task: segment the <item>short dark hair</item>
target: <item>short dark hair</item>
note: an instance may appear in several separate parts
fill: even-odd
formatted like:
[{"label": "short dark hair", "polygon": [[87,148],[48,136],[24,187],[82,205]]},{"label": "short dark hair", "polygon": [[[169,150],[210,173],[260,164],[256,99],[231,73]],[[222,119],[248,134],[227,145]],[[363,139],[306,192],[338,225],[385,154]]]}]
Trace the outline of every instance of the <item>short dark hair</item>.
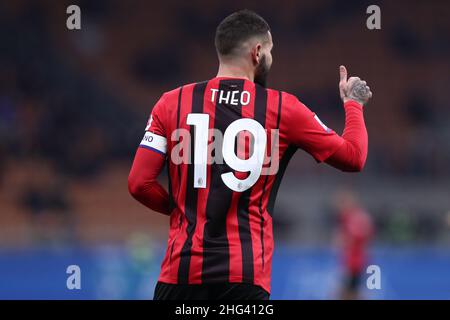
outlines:
[{"label": "short dark hair", "polygon": [[239,47],[243,42],[255,36],[266,36],[270,28],[267,22],[259,15],[253,11],[245,9],[236,12],[226,17],[217,27],[215,37],[215,44],[217,52],[220,56],[225,56],[232,55],[235,49]]}]

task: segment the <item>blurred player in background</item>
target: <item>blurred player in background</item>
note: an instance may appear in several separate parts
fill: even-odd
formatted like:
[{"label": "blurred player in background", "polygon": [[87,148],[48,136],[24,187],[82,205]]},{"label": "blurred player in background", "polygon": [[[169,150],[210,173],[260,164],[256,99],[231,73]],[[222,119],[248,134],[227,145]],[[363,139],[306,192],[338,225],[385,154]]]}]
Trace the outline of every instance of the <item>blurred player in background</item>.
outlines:
[{"label": "blurred player in background", "polygon": [[374,233],[374,228],[371,217],[363,208],[357,199],[355,194],[348,190],[344,190],[337,193],[335,198],[336,212],[338,216],[338,221],[337,244],[341,251],[341,257],[344,268],[344,276],[339,298],[347,300],[353,300],[361,298],[359,291],[360,285],[363,279],[368,260],[368,248]]},{"label": "blurred player in background", "polygon": [[[216,29],[215,44],[220,64],[217,76],[207,81],[185,85],[163,94],[152,110],[143,139],[137,151],[129,177],[129,191],[136,199],[151,209],[170,216],[170,228],[167,248],[153,299],[269,299],[273,241],[272,216],[277,191],[288,162],[296,150],[300,148],[312,155],[318,162],[325,162],[344,171],[361,171],[367,158],[367,135],[363,115],[363,104],[367,103],[372,94],[366,83],[357,77],[347,78],[347,69],[341,65],[339,89],[346,115],[344,134],[340,136],[321,122],[318,116],[291,94],[266,88],[266,80],[272,64],[272,37],[269,26],[263,18],[251,11],[243,10],[226,17]],[[169,193],[156,180],[166,162],[168,166],[169,180]]]}]

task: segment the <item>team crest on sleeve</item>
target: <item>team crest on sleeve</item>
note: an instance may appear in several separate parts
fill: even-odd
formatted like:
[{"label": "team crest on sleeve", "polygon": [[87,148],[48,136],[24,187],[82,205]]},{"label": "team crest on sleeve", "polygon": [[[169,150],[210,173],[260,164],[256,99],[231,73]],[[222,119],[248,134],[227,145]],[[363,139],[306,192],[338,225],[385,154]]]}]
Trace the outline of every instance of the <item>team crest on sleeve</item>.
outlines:
[{"label": "team crest on sleeve", "polygon": [[332,130],[326,126],[320,119],[316,114],[314,117],[314,118],[324,129],[326,132],[330,132]]}]

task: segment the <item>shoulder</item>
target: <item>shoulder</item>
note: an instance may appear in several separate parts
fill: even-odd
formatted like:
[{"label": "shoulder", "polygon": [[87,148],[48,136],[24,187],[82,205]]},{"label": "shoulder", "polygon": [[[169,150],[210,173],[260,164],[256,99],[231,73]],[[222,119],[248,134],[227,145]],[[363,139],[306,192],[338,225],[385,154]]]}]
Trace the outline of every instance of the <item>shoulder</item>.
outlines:
[{"label": "shoulder", "polygon": [[312,111],[303,103],[299,99],[296,95],[284,91],[280,91],[281,96],[282,100],[281,104],[282,112],[285,116],[293,116],[302,118],[309,117],[314,115]]},{"label": "shoulder", "polygon": [[283,103],[284,106],[301,105],[303,105],[302,104],[296,95],[284,91],[280,91],[281,95],[282,95]]},{"label": "shoulder", "polygon": [[283,105],[291,105],[294,103],[301,103],[297,97],[293,94],[280,90],[272,88],[266,88],[267,92],[272,95],[277,95],[277,96],[281,95]]},{"label": "shoulder", "polygon": [[178,99],[178,97],[183,86],[180,86],[169,91],[163,92],[162,96],[161,96],[160,100],[165,103],[172,101],[175,99]]},{"label": "shoulder", "polygon": [[182,93],[190,90],[198,84],[206,83],[208,81],[203,81],[205,82],[197,82],[184,84],[169,91],[164,92],[161,97],[161,100],[168,102],[178,101],[179,98]]}]

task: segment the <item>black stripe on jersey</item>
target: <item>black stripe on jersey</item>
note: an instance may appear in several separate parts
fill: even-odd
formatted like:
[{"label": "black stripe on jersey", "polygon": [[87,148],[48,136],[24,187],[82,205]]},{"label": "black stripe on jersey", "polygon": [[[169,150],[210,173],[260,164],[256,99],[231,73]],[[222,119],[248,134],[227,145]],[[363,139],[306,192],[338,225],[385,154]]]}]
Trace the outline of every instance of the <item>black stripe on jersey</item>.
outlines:
[{"label": "black stripe on jersey", "polygon": [[[182,95],[183,91],[183,86],[181,86],[178,98],[177,118],[177,129],[181,128],[180,118],[181,108]],[[181,188],[181,166],[179,165],[177,166],[178,182],[178,193],[177,198],[179,204],[179,195]],[[181,228],[183,220],[183,217],[180,213],[179,218],[179,228]],[[177,140],[175,141],[179,141],[179,134],[177,131]]]},{"label": "black stripe on jersey", "polygon": [[[180,122],[181,102],[183,87],[184,86],[181,86],[179,91],[177,107],[177,115],[176,126],[177,126],[175,129],[179,129],[181,126]],[[179,164],[177,167],[178,187],[177,196],[177,200],[179,200],[178,198],[180,193],[181,187],[181,167]],[[177,130],[176,139],[176,141],[180,142],[179,141],[179,135],[178,130]]]},{"label": "black stripe on jersey", "polygon": [[[262,252],[262,269],[264,270],[265,263],[264,254],[265,256],[264,237],[264,219],[262,205],[263,200],[269,176],[270,175],[266,175],[260,199],[259,206],[259,210],[261,217],[261,225],[260,223],[261,230],[260,237]],[[281,116],[282,94],[280,90],[279,92],[279,98],[278,107],[277,118],[276,129],[279,129],[279,127]],[[274,145],[272,143],[271,146],[271,151],[270,156],[272,157],[274,149]],[[272,137],[270,134],[270,138],[272,139]]]},{"label": "black stripe on jersey", "polygon": [[168,181],[168,186],[169,204],[169,212],[171,213],[172,211],[175,207],[176,206],[174,198],[172,193],[173,191],[172,183],[170,175],[170,171],[169,166],[170,166],[169,161],[168,159],[165,165],[166,165]]},{"label": "black stripe on jersey", "polygon": [[273,216],[273,211],[275,203],[277,193],[283,176],[290,160],[297,150],[298,149],[297,147],[293,145],[289,145],[289,146],[286,150],[281,160],[279,165],[279,169],[276,175],[276,176],[269,198],[267,210],[271,217]]},{"label": "black stripe on jersey", "polygon": [[[253,283],[254,277],[253,249],[252,245],[251,232],[249,220],[249,212],[250,198],[253,188],[250,188],[242,193],[239,199],[237,209],[239,233],[242,251],[242,272],[243,282],[248,282]],[[254,120],[258,121],[264,128],[266,123],[267,99],[267,92],[265,88],[256,84],[255,91]]]},{"label": "black stripe on jersey", "polygon": [[267,90],[263,87],[257,84],[255,84],[255,97],[254,116],[254,120],[258,121],[264,128],[266,127],[266,123],[267,103]]},{"label": "black stripe on jersey", "polygon": [[[178,282],[181,284],[187,284],[189,280],[189,274],[192,242],[192,238],[195,231],[197,219],[198,188],[194,188],[194,167],[193,162],[195,151],[194,147],[195,135],[194,126],[190,126],[190,133],[191,138],[190,145],[190,160],[188,168],[186,183],[185,208],[185,215],[188,222],[187,230],[187,238],[182,248],[180,255],[180,261],[178,273]],[[206,88],[207,82],[202,82],[196,84],[193,90],[191,113],[202,113],[203,111],[204,94]]]},{"label": "black stripe on jersey", "polygon": [[[167,171],[169,179],[168,178],[169,183],[169,187],[170,207],[170,212],[176,207],[176,203],[174,199],[172,184],[172,180],[170,174],[170,156],[168,156],[166,166],[167,164]],[[181,101],[182,87],[180,87],[179,90],[177,108],[177,120],[176,125],[177,123],[177,130],[179,127],[179,121],[181,105]],[[177,178],[178,180],[177,201],[178,199],[181,187],[180,186],[180,166],[177,166]]]},{"label": "black stripe on jersey", "polygon": [[[234,171],[225,163],[220,164],[212,163],[210,169],[210,184],[208,197],[206,205],[206,220],[204,228],[203,243],[203,256],[202,281],[206,282],[211,279],[215,280],[224,278],[229,272],[229,245],[227,236],[226,223],[227,215],[232,198],[233,191],[225,186],[220,175],[227,172]],[[228,105],[220,102],[218,98],[215,109],[214,127],[224,133],[228,126],[235,120],[241,118],[241,106]],[[226,92],[229,91],[243,90],[244,80],[228,79],[219,81],[218,89]],[[216,159],[223,159],[221,148],[216,148],[215,152]]]},{"label": "black stripe on jersey", "polygon": [[[279,90],[279,96],[278,109],[277,118],[276,129],[279,129],[280,122],[281,116],[282,95],[282,94],[281,90],[280,92]],[[266,175],[262,193],[262,195],[260,199],[259,209],[262,214],[262,202],[264,197],[265,189],[266,191],[266,186],[268,181],[269,175]],[[271,144],[271,151],[270,156],[272,157],[274,149],[274,145]],[[270,136],[271,138],[272,140],[272,136]]]},{"label": "black stripe on jersey", "polygon": [[[179,129],[180,127],[180,122],[179,122],[181,106],[181,101],[183,86],[181,86],[179,91],[177,107],[177,113],[176,128],[174,129]],[[173,204],[175,208],[179,202],[179,196],[181,188],[181,176],[180,167],[182,166],[177,166],[177,183],[178,187],[177,194],[177,203]],[[176,241],[173,241],[170,251],[170,254],[169,259],[171,265],[172,257],[174,246]],[[178,227],[181,228],[182,223],[183,219],[182,215],[180,213],[178,223]],[[179,139],[179,135],[177,132],[176,141],[180,140]],[[169,167],[169,162],[170,157],[167,157],[168,165]],[[170,177],[170,171],[169,174],[169,181],[171,180]],[[169,193],[170,195],[170,190]]]}]

